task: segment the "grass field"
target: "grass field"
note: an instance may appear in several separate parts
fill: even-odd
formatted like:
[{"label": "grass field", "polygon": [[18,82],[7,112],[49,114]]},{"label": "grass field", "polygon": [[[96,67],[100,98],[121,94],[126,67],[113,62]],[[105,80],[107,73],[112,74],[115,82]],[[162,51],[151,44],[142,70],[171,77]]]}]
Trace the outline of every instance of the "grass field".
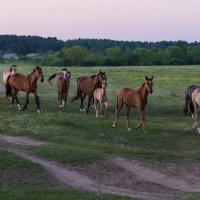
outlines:
[{"label": "grass field", "polygon": [[[12,110],[10,107],[10,101],[4,98],[5,94],[2,88],[0,102],[0,134],[19,136],[28,136],[43,141],[48,141],[50,145],[38,147],[29,147],[29,151],[44,158],[51,159],[64,164],[70,164],[76,166],[94,162],[106,158],[118,156],[148,161],[154,160],[162,162],[198,162],[200,158],[200,137],[195,130],[192,130],[192,120],[183,115],[182,111],[184,103],[184,92],[188,85],[193,84],[199,84],[200,66],[155,66],[135,67],[68,67],[72,74],[71,79],[71,84],[69,92],[69,100],[76,95],[76,80],[79,76],[97,73],[101,70],[106,72],[108,81],[107,91],[109,106],[109,118],[96,119],[94,108],[91,108],[89,114],[79,112],[79,100],[69,104],[66,109],[60,109],[58,106],[56,86],[48,84],[47,79],[52,74],[60,71],[59,67],[44,67],[45,83],[38,83],[38,90],[41,102],[41,114],[36,113],[36,106],[32,95],[27,110],[23,112],[18,110],[16,105]],[[50,195],[54,189],[55,199],[117,199],[117,197],[106,195],[100,195],[83,192],[79,192],[72,190],[64,190],[56,188],[56,183],[44,173],[42,174],[41,181],[35,180],[35,176],[42,170],[38,166],[16,157],[2,150],[0,152],[0,174],[5,174],[10,172],[10,175],[20,173],[24,175],[22,181],[20,177],[16,177],[16,182],[12,182],[12,177],[0,175],[0,186],[4,188],[0,192],[0,199],[13,199],[12,195],[16,194],[16,199],[25,199],[23,195],[29,195],[30,199],[51,199],[43,196],[43,192]],[[131,118],[130,118],[132,130],[129,133],[126,128],[125,119],[125,109],[121,113],[117,128],[112,128],[112,124],[114,120],[114,113],[116,102],[116,92],[118,88],[127,87],[138,88],[144,80],[145,75],[154,76],[154,93],[148,97],[148,104],[146,110],[146,116],[147,134],[144,134],[142,129],[135,130],[134,127],[139,119],[138,111],[134,109],[131,110]],[[18,72],[27,73],[31,71],[34,66],[23,64],[18,66]],[[20,93],[20,101],[23,106],[25,95]],[[1,73],[8,66],[1,64],[0,69]],[[45,189],[37,189],[38,185]],[[49,180],[47,185],[43,180]],[[70,198],[64,197],[71,194]],[[51,190],[47,188],[55,188]],[[199,199],[195,197],[191,199]]]}]

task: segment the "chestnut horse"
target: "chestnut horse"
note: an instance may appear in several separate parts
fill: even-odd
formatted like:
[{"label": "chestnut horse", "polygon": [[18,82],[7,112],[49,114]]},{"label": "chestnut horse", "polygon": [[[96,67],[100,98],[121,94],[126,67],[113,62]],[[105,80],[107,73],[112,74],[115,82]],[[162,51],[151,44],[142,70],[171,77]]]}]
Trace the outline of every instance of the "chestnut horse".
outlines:
[{"label": "chestnut horse", "polygon": [[93,96],[94,90],[97,88],[101,87],[103,81],[107,81],[106,74],[105,72],[101,72],[101,69],[100,71],[97,75],[87,76],[79,77],[77,80],[77,96],[72,99],[72,102],[78,99],[79,98],[81,98],[80,110],[82,113],[85,109],[84,110],[84,105],[83,103],[86,96],[87,94],[88,98],[88,103],[86,112],[88,113],[89,111],[90,103]]},{"label": "chestnut horse", "polygon": [[39,97],[37,93],[37,81],[40,77],[42,82],[44,81],[44,77],[43,73],[42,68],[37,66],[30,74],[26,75],[24,75],[17,73],[8,77],[7,84],[7,89],[8,91],[12,91],[12,107],[14,103],[14,99],[15,99],[18,105],[19,110],[20,108],[20,106],[17,94],[20,91],[22,91],[26,93],[26,101],[24,106],[22,110],[24,110],[26,109],[28,104],[29,104],[29,94],[32,92],[35,98],[35,101],[37,105],[37,111],[40,112],[40,104]]},{"label": "chestnut horse", "polygon": [[58,100],[60,104],[60,108],[62,107],[66,107],[66,105],[70,83],[71,72],[70,72],[65,69],[63,69],[63,71],[59,73],[51,75],[48,80],[49,83],[51,83],[51,79],[55,78],[56,79],[56,83],[58,91]]},{"label": "chestnut horse", "polygon": [[[12,65],[10,68],[10,69],[5,70],[3,73],[3,82],[5,86],[5,90],[6,89],[7,81],[8,77],[16,73],[17,69],[17,65]],[[7,97],[11,98],[11,90],[9,94],[9,92],[6,92],[6,98],[9,98]]]},{"label": "chestnut horse", "polygon": [[[102,88],[99,88],[95,89],[94,94],[94,105],[96,113],[96,117],[98,117],[99,111],[100,109],[101,113],[101,118],[103,114],[103,107],[105,104],[106,112],[106,119],[108,116],[108,109],[107,98],[106,89],[107,85],[105,81],[103,81],[102,84]],[[99,105],[99,110],[97,107],[98,103]]]},{"label": "chestnut horse", "polygon": [[131,130],[129,120],[129,116],[130,108],[133,107],[137,108],[139,110],[140,114],[141,120],[135,128],[140,128],[142,125],[144,132],[146,132],[145,117],[145,108],[147,104],[147,98],[149,93],[152,94],[153,92],[153,76],[150,78],[149,79],[146,75],[145,77],[145,81],[140,87],[138,90],[136,90],[129,88],[124,88],[118,91],[117,94],[117,104],[116,108],[115,119],[113,124],[112,127],[116,127],[117,122],[119,115],[120,112],[124,104],[126,105],[126,122],[128,131],[130,131]]}]

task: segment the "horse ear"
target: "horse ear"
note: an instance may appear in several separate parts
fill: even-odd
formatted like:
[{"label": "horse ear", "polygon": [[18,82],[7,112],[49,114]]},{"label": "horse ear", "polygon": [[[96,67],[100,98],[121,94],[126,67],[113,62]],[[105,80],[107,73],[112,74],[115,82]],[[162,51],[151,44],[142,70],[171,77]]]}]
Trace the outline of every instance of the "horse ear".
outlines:
[{"label": "horse ear", "polygon": [[99,73],[103,73],[101,71],[101,69]]},{"label": "horse ear", "polygon": [[147,76],[145,76],[145,79],[148,80]]},{"label": "horse ear", "polygon": [[154,77],[152,75],[151,79],[152,81]]}]

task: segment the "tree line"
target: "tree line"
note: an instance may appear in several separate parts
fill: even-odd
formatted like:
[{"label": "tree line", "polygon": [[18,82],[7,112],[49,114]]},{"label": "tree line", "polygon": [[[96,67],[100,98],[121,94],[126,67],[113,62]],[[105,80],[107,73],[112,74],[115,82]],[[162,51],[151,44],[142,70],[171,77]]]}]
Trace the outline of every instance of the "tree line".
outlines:
[{"label": "tree line", "polygon": [[44,38],[36,36],[27,36],[5,35],[0,35],[0,54],[7,52],[13,52],[19,54],[21,59],[28,60],[25,55],[29,53],[38,53],[39,56],[28,59],[33,63],[42,65],[61,66],[69,66],[73,65],[84,66],[103,66],[138,65],[183,65],[200,64],[200,42],[195,42],[189,43],[185,41],[169,41],[151,42],[129,41],[119,41],[104,39],[79,39],[63,41],[55,38]]}]

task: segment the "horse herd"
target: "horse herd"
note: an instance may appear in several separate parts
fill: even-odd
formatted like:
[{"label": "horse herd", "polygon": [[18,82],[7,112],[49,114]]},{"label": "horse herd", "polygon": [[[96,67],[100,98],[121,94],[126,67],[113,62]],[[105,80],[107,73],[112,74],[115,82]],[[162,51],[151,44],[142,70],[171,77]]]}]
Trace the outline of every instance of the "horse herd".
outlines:
[{"label": "horse herd", "polygon": [[[40,112],[40,102],[39,97],[37,93],[37,81],[40,79],[42,83],[44,80],[43,72],[41,67],[37,66],[30,74],[26,75],[21,74],[17,72],[17,65],[12,65],[10,69],[3,71],[3,83],[5,84],[6,92],[6,97],[10,97],[12,101],[11,105],[13,106],[15,100],[17,103],[18,109],[21,110],[20,104],[17,95],[19,91],[25,92],[26,96],[26,100],[22,110],[26,109],[29,102],[29,95],[31,92],[34,96],[37,107],[37,111]],[[106,91],[107,84],[107,80],[106,73],[101,71],[97,74],[95,74],[88,76],[84,76],[77,78],[77,95],[71,100],[72,102],[80,98],[80,110],[81,112],[85,111],[84,104],[84,100],[87,95],[88,97],[88,102],[86,112],[87,114],[92,101],[93,101],[96,113],[96,117],[99,117],[99,113],[103,116],[103,106],[105,106],[106,113],[106,117],[108,117],[108,107]],[[153,76],[149,77],[145,76],[145,80],[137,90],[129,88],[125,88],[118,90],[117,95],[117,102],[115,114],[115,118],[112,127],[116,127],[119,115],[122,108],[125,103],[126,109],[126,125],[128,130],[131,130],[130,125],[129,119],[129,115],[131,107],[137,108],[140,114],[140,120],[135,129],[142,127],[145,133],[146,132],[145,117],[145,109],[147,102],[148,94],[153,94]],[[198,123],[198,115],[200,108],[200,86],[192,85],[187,88],[185,94],[185,98],[184,113],[190,115],[191,113],[194,119],[194,123],[193,127],[200,133],[200,129]],[[66,68],[62,68],[62,72],[53,74],[48,79],[48,81],[51,85],[51,80],[55,77],[58,93],[58,98],[60,107],[66,107],[66,104],[68,96],[68,92],[70,85],[70,81],[71,73]]]}]

